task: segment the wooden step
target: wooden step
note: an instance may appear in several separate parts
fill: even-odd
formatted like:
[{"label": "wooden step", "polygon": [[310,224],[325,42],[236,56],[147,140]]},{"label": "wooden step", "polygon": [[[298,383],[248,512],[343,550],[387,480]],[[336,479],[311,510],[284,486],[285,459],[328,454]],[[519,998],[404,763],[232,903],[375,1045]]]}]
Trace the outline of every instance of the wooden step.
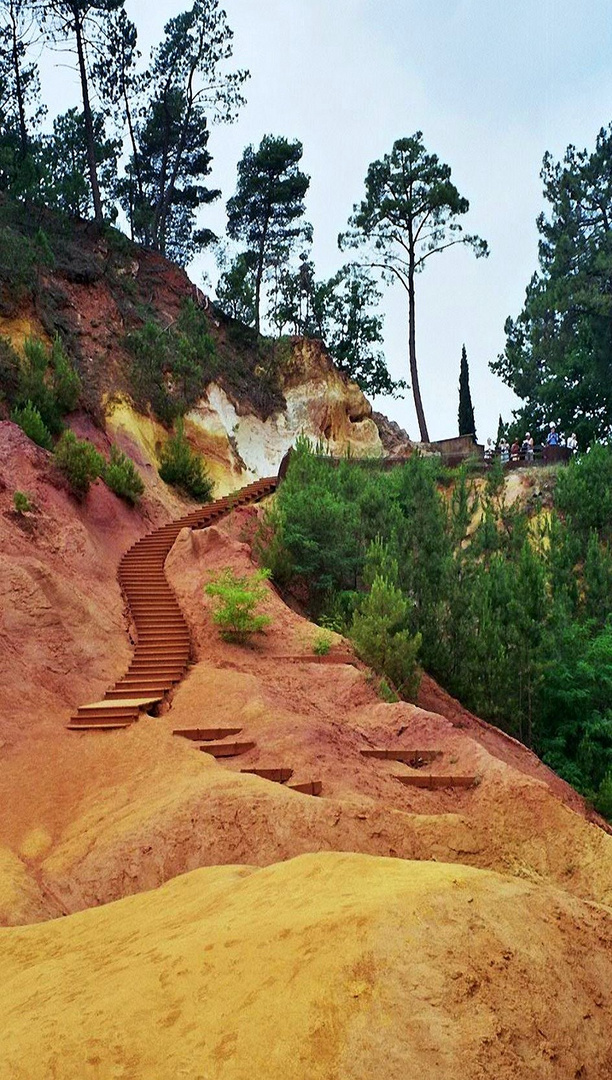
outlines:
[{"label": "wooden step", "polygon": [[193,741],[216,741],[234,735],[241,734],[242,728],[238,727],[236,728],[207,728],[177,729],[173,730],[173,735],[180,736]]},{"label": "wooden step", "polygon": [[238,756],[242,754],[246,753],[255,748],[256,744],[253,740],[249,742],[242,742],[226,743],[222,742],[206,744],[200,746],[200,750],[217,758]]},{"label": "wooden step", "polygon": [[107,719],[111,713],[113,720],[122,720],[129,721],[137,719],[140,710],[138,706],[123,706],[118,709],[109,708],[105,701],[105,707],[97,709],[79,709],[71,719],[88,719],[97,720]]},{"label": "wooden step", "polygon": [[389,748],[385,749],[360,749],[361,756],[385,760],[393,760],[402,762],[414,768],[419,768],[426,764],[429,764],[437,758],[442,756],[442,752],[437,750],[424,750],[396,749]]},{"label": "wooden step", "polygon": [[253,768],[251,769],[241,769],[241,773],[246,774],[253,774],[270,781],[283,784],[293,776],[294,769],[290,768]]},{"label": "wooden step", "polygon": [[121,699],[110,702],[106,698],[96,702],[80,706],[78,710],[79,714],[86,712],[103,709],[109,707],[114,710],[129,706],[137,706],[142,709],[148,706],[155,704],[161,700],[161,696],[151,695],[140,695],[136,699],[130,698],[129,700]]},{"label": "wooden step", "polygon": [[292,783],[287,785],[289,788],[297,792],[313,796],[319,796],[322,791],[322,781],[308,781],[304,782]]},{"label": "wooden step", "polygon": [[171,689],[171,685],[164,683],[151,685],[150,681],[145,683],[134,686],[118,685],[107,692],[106,699],[110,704],[116,700],[126,701],[137,700],[144,696],[153,696],[156,702],[162,701],[166,693]]},{"label": "wooden step", "polygon": [[473,787],[477,782],[476,777],[467,775],[450,775],[418,774],[410,775],[395,776],[394,778],[400,781],[405,786],[421,788],[426,788],[431,790],[448,789],[467,789]]},{"label": "wooden step", "polygon": [[87,722],[89,721],[78,722],[71,717],[71,721],[66,726],[66,730],[77,731],[113,731],[125,729],[130,726],[130,721],[111,723],[113,722]]}]

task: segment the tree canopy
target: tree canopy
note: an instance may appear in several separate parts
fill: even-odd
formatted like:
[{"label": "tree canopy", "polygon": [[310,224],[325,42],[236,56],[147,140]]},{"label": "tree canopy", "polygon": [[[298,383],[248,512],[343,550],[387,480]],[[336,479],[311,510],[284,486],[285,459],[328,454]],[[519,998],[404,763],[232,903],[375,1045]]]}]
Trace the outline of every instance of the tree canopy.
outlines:
[{"label": "tree canopy", "polygon": [[599,131],[593,152],[569,146],[562,161],[556,163],[550,154],[545,154],[541,175],[549,210],[538,217],[539,245],[539,267],[527,287],[524,307],[517,319],[508,319],[505,327],[507,338],[504,353],[490,366],[526,403],[515,415],[522,426],[540,433],[548,421],[555,421],[564,431],[575,431],[582,447],[596,439],[607,440],[612,433],[612,125]]},{"label": "tree canopy", "polygon": [[299,243],[310,241],[313,228],[303,220],[305,209],[304,199],[311,179],[299,168],[304,148],[299,140],[289,141],[285,137],[265,135],[257,149],[250,145],[246,148],[238,165],[238,178],[236,194],[227,202],[228,219],[227,232],[232,239],[242,241],[253,260],[255,283],[255,329],[260,330],[262,284],[265,274],[281,268]]},{"label": "tree canopy", "polygon": [[429,154],[423,144],[422,131],[410,137],[396,140],[391,152],[369,166],[365,181],[365,198],[354,207],[348,229],[339,239],[341,248],[367,246],[370,250],[369,264],[381,270],[386,279],[398,279],[408,296],[409,331],[408,339],[410,375],[421,439],[430,441],[420,391],[416,352],[415,277],[424,267],[430,257],[458,244],[470,246],[478,257],[488,255],[487,243],[476,236],[464,233],[458,218],[468,212],[469,201],[461,196],[451,180],[451,169],[434,154]]}]

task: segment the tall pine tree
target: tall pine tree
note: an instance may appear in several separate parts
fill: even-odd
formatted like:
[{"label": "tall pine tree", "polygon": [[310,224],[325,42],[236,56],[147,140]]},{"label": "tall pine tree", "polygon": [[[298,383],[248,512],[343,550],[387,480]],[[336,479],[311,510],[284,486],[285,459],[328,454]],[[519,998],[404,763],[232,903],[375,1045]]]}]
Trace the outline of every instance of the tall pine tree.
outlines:
[{"label": "tall pine tree", "polygon": [[465,435],[472,435],[476,437],[474,413],[469,384],[469,371],[468,360],[465,345],[463,345],[462,350],[460,368],[459,393],[458,426],[460,436]]}]

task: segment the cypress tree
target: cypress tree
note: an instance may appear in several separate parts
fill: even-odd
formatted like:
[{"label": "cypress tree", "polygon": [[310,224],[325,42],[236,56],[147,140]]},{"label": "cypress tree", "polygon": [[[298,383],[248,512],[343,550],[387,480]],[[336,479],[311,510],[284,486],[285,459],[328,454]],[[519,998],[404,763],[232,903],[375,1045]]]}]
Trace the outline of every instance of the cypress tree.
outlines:
[{"label": "cypress tree", "polygon": [[459,388],[459,404],[458,417],[459,435],[472,435],[476,436],[474,414],[469,385],[469,372],[467,355],[465,345],[462,345]]}]

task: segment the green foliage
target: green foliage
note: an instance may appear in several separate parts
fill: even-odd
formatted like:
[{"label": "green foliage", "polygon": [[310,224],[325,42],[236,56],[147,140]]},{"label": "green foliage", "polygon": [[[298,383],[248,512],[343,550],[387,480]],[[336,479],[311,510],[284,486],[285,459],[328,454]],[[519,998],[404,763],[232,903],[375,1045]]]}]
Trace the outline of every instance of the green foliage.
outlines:
[{"label": "green foliage", "polygon": [[212,497],[213,483],[208,475],[204,460],[191,449],[185,435],[183,421],[178,419],[175,432],[168,440],[161,453],[159,475],[167,483],[177,488],[189,496],[202,503],[210,501]]},{"label": "green foliage", "polygon": [[106,484],[112,491],[131,505],[136,505],[145,489],[144,483],[133,462],[128,456],[113,445],[110,452],[110,461],[104,468],[102,475]]},{"label": "green foliage", "polygon": [[600,130],[592,153],[569,146],[562,161],[556,163],[549,153],[545,155],[541,175],[549,213],[539,215],[539,267],[527,287],[525,305],[517,319],[507,319],[505,352],[490,367],[527,403],[515,414],[524,432],[528,428],[537,440],[552,418],[566,435],[575,430],[580,447],[586,447],[595,439],[607,439],[612,432],[612,388],[609,376],[610,322],[612,315],[612,246],[610,242],[612,146],[612,125]]},{"label": "green foliage", "polygon": [[313,643],[313,653],[318,656],[323,656],[328,655],[332,647],[333,640],[329,632],[323,631],[316,636]]},{"label": "green foliage", "polygon": [[[196,215],[199,207],[218,198],[221,192],[205,187],[202,182],[210,173],[211,156],[207,149],[210,121],[232,122],[244,101],[241,89],[248,75],[246,71],[226,72],[226,63],[232,56],[232,33],[218,0],[195,0],[189,9],[170,19],[165,26],[163,41],[153,50],[147,76],[137,83],[138,120],[131,128],[132,153],[120,191],[122,205],[129,217],[133,237],[184,265],[198,249],[216,239],[210,229],[196,229]],[[127,91],[123,97],[129,103]]]},{"label": "green foliage", "polygon": [[51,450],[53,443],[51,433],[45,424],[38,409],[29,399],[23,406],[16,406],[11,413],[11,419],[20,426],[27,436],[44,449]]},{"label": "green foliage", "polygon": [[30,513],[34,509],[30,498],[26,493],[19,491],[15,491],[13,495],[13,503],[15,511],[20,514]]},{"label": "green foliage", "polygon": [[571,520],[573,530],[583,542],[587,542],[590,531],[595,531],[599,540],[612,541],[612,447],[594,444],[589,452],[571,460],[567,468],[560,471],[557,479],[555,502],[561,512]]},{"label": "green foliage", "polygon": [[253,270],[253,258],[251,252],[243,252],[236,255],[229,265],[224,267],[216,287],[217,302],[222,311],[229,317],[249,327],[254,325],[256,313],[255,308],[255,282]]},{"label": "green foliage", "polygon": [[612,821],[612,771],[606,774],[593,798],[593,803],[596,810],[609,821]]},{"label": "green foliage", "polygon": [[62,434],[55,448],[55,462],[59,469],[67,478],[74,494],[81,498],[87,494],[92,483],[100,476],[104,474],[106,464],[103,457],[88,440],[79,440],[72,431],[68,430]]},{"label": "green foliage", "polygon": [[365,198],[354,208],[347,232],[338,239],[341,247],[367,246],[369,263],[382,271],[384,281],[398,280],[407,293],[409,322],[409,358],[410,374],[420,432],[422,441],[429,442],[429,437],[420,393],[416,353],[415,312],[415,275],[423,269],[431,256],[457,244],[467,245],[473,249],[477,257],[488,255],[487,243],[474,235],[464,234],[458,219],[469,210],[468,200],[461,196],[450,179],[451,169],[434,154],[427,154],[420,131],[410,137],[396,140],[391,152],[369,166],[365,182]]},{"label": "green foliage", "polygon": [[222,637],[226,640],[237,643],[244,643],[255,633],[261,631],[272,622],[271,617],[265,614],[257,613],[257,609],[267,597],[267,591],[263,583],[269,575],[268,571],[260,570],[248,576],[240,576],[230,569],[226,569],[212,579],[205,587],[206,594],[214,598],[216,605],[212,620],[220,629]]},{"label": "green foliage", "polygon": [[[88,135],[85,114],[76,108],[72,108],[54,118],[52,133],[43,137],[39,157],[41,176],[37,198],[47,206],[63,214],[84,219],[93,215],[95,209],[89,172],[88,151]],[[98,184],[102,195],[110,202],[116,180],[118,158],[121,148],[120,141],[107,137],[104,115],[99,113],[92,116],[92,135]],[[110,218],[116,217],[116,211],[110,211]]]},{"label": "green foliage", "polygon": [[21,367],[19,358],[8,339],[0,337],[0,401],[4,401],[10,404],[16,401],[20,380]]},{"label": "green foliage", "polygon": [[396,688],[399,695],[406,700],[413,700],[418,689],[419,677],[417,666],[417,656],[421,641],[420,634],[412,635],[406,625],[410,602],[397,587],[385,578],[377,575],[374,579],[369,593],[361,603],[353,618],[351,637],[359,656],[379,674],[387,676]]},{"label": "green foliage", "polygon": [[291,142],[284,138],[266,135],[256,150],[251,144],[246,148],[238,165],[238,178],[236,194],[227,203],[228,222],[227,231],[230,238],[246,243],[246,252],[254,273],[255,329],[260,330],[262,283],[266,274],[273,275],[276,269],[284,265],[298,244],[312,238],[312,227],[302,221],[305,210],[304,200],[311,179],[299,167],[303,151],[302,144],[296,140]]},{"label": "green foliage", "polygon": [[33,406],[39,414],[45,426],[51,434],[58,435],[63,429],[63,416],[76,408],[81,389],[81,381],[64,352],[60,339],[56,336],[49,350],[39,339],[27,338],[24,344],[24,358],[13,374],[11,394],[17,408]]},{"label": "green foliage", "polygon": [[157,416],[165,423],[169,423],[186,412],[199,398],[218,369],[218,359],[213,339],[210,335],[205,315],[190,299],[183,303],[178,319],[174,324],[166,328],[149,318],[141,328],[127,335],[126,343],[134,358],[131,371],[131,379],[136,401],[143,408],[150,405]]},{"label": "green foliage", "polygon": [[[552,497],[563,507],[563,516],[555,507],[540,528],[520,505],[505,503],[503,477],[491,470],[477,498],[463,471],[455,474],[454,489],[442,497],[435,463],[415,456],[389,473],[354,460],[335,466],[301,439],[277,495],[268,546],[283,571],[281,583],[325,625],[354,636],[359,653],[405,695],[415,657],[415,639],[420,636],[419,660],[427,670],[468,708],[526,742],[585,795],[604,804],[612,761],[612,625],[609,617],[612,571],[608,515],[598,510],[609,505],[612,481],[605,459],[592,458],[593,478],[581,473],[586,457],[568,467]],[[590,482],[597,491],[591,506]]]},{"label": "green foliage", "polygon": [[462,350],[460,368],[459,395],[458,426],[459,435],[471,435],[476,436],[474,413],[469,383],[469,370],[467,354],[464,344]]}]

